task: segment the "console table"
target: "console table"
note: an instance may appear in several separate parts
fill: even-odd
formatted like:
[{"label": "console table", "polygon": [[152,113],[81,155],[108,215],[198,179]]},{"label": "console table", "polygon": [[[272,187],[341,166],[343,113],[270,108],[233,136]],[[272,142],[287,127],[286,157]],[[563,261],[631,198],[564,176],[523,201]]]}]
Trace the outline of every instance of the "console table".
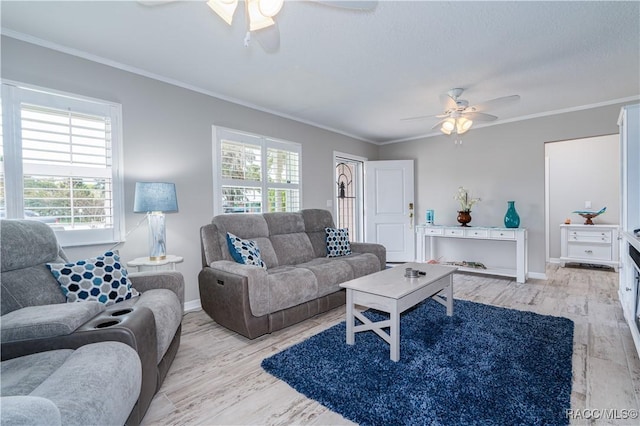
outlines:
[{"label": "console table", "polygon": [[[513,268],[492,267],[490,263],[485,265],[487,269],[463,267],[456,265],[460,271],[502,276],[515,277],[518,283],[524,283],[528,277],[527,230],[522,228],[473,227],[426,225],[416,225],[415,230],[418,235],[417,254],[418,261],[423,262],[427,260],[437,258],[435,243],[435,238],[452,239],[459,239],[463,241],[479,240],[494,241],[512,246],[513,259],[515,260]],[[481,261],[485,258],[484,254],[491,250],[477,250],[477,257],[473,261]],[[427,246],[427,236],[430,240]]]}]

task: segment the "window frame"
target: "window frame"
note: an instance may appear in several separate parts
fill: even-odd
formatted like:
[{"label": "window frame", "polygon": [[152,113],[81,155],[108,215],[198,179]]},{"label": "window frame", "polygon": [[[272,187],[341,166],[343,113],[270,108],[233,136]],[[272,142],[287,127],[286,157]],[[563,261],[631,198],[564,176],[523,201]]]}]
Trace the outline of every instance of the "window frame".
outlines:
[{"label": "window frame", "polygon": [[[213,186],[214,190],[213,205],[214,215],[227,214],[235,214],[231,212],[225,214],[222,203],[222,189],[228,181],[222,177],[222,140],[227,139],[237,142],[254,145],[260,147],[261,153],[261,179],[257,181],[246,181],[249,185],[260,187],[262,192],[261,203],[262,208],[261,213],[267,212],[268,204],[268,190],[272,188],[277,189],[294,189],[298,191],[299,202],[298,209],[302,209],[302,144],[243,131],[213,125],[212,129],[213,143]],[[298,184],[268,182],[267,152],[270,148],[294,152],[298,154]]]},{"label": "window frame", "polygon": [[61,246],[67,247],[118,243],[125,240],[125,225],[122,128],[122,105],[116,103],[3,79],[2,90],[3,160],[0,164],[3,168],[5,187],[5,214],[8,219],[24,219],[24,171],[22,155],[21,112],[21,104],[25,103],[42,106],[46,108],[69,109],[77,113],[109,117],[111,129],[111,175],[113,214],[113,227],[97,229],[74,229],[68,230],[52,227]]}]

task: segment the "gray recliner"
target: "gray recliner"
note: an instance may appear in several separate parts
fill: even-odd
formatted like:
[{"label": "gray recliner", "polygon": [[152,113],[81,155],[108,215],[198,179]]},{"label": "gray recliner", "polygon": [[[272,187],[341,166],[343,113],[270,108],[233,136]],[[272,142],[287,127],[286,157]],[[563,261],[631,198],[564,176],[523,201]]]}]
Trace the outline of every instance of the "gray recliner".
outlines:
[{"label": "gray recliner", "polygon": [[1,373],[0,424],[5,425],[121,425],[125,423],[139,396],[142,382],[142,369],[140,360],[134,349],[124,343],[116,342],[101,342],[83,346],[76,350],[65,349],[42,352],[11,359],[1,362]]},{"label": "gray recliner", "polygon": [[3,361],[36,353],[61,349],[76,349],[84,345],[105,341],[117,341],[125,343],[135,349],[142,364],[142,383],[139,397],[127,420],[127,424],[138,424],[142,419],[154,395],[160,387],[177,352],[180,340],[184,301],[184,280],[182,275],[176,271],[135,273],[128,274],[133,286],[141,295],[109,306],[93,301],[67,303],[60,286],[47,267],[46,263],[59,263],[68,261],[51,228],[46,224],[30,220],[1,220],[0,224],[1,276],[1,325],[0,332]]}]

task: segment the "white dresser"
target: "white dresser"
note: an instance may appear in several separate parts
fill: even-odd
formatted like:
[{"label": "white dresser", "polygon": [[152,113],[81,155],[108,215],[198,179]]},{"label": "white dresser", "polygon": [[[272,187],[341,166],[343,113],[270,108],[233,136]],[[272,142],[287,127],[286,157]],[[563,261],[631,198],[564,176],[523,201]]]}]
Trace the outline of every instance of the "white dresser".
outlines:
[{"label": "white dresser", "polygon": [[562,266],[569,262],[611,266],[617,272],[619,265],[619,256],[618,225],[586,225],[578,224],[564,225],[561,226],[561,254],[560,261]]}]

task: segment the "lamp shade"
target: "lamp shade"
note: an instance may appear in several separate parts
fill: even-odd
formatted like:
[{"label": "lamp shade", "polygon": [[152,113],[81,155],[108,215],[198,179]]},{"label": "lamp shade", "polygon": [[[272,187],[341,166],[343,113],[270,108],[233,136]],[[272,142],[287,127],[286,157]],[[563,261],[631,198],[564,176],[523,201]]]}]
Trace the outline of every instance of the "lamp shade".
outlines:
[{"label": "lamp shade", "polygon": [[176,195],[175,184],[171,183],[155,182],[136,182],[134,201],[134,213],[162,212],[165,213],[178,211],[177,199]]}]

